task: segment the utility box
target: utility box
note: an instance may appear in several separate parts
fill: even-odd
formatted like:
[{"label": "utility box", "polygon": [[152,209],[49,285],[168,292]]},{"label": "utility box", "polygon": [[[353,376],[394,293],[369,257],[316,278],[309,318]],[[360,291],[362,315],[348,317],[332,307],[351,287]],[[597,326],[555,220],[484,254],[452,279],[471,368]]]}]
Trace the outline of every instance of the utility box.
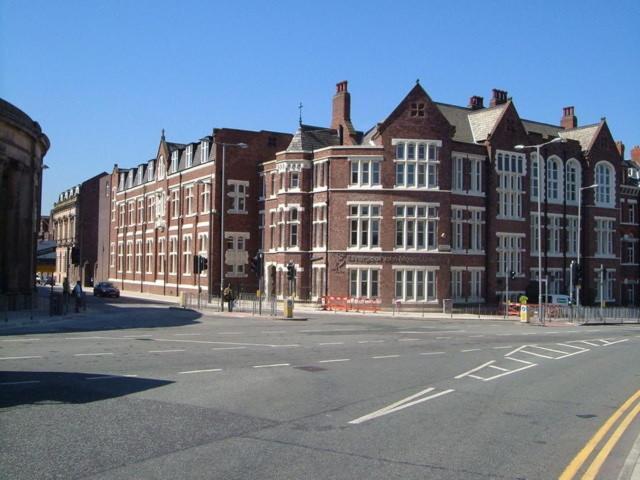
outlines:
[{"label": "utility box", "polygon": [[294,302],[292,298],[290,298],[285,300],[284,307],[284,311],[286,319],[287,318],[293,318],[294,306]]},{"label": "utility box", "polygon": [[523,323],[529,323],[531,314],[531,310],[529,309],[528,305],[524,304],[521,304],[520,309],[520,322]]}]

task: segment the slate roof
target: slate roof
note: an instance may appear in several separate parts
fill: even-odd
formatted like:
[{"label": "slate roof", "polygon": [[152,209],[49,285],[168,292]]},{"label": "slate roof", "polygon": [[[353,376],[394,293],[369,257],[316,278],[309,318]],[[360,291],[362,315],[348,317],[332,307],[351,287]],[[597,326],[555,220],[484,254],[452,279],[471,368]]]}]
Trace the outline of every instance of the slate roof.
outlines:
[{"label": "slate roof", "polygon": [[535,133],[539,134],[544,137],[557,137],[560,131],[563,131],[562,127],[535,121],[528,120],[522,119],[522,123],[527,133]]},{"label": "slate roof", "polygon": [[498,120],[506,108],[509,103],[505,103],[496,106],[473,111],[469,113],[468,118],[473,138],[474,143],[480,142],[486,140],[489,135],[493,131]]},{"label": "slate roof", "polygon": [[475,111],[474,110],[464,107],[435,102],[435,104],[449,123],[455,127],[455,132],[453,140],[468,143],[475,143],[473,136],[469,119],[469,114]]},{"label": "slate roof", "polygon": [[583,152],[589,149],[593,141],[594,137],[598,130],[601,124],[594,124],[567,130],[561,130],[557,133],[560,137],[578,141],[581,145]]},{"label": "slate roof", "polygon": [[300,126],[294,135],[286,151],[311,151],[330,146],[339,145],[340,143],[336,130],[308,125],[300,125]]}]

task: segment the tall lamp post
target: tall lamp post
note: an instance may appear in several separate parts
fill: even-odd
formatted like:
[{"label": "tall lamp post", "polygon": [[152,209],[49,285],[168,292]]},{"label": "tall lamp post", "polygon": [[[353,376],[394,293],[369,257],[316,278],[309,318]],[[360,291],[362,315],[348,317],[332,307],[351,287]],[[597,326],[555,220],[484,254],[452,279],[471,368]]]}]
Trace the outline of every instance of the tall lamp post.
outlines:
[{"label": "tall lamp post", "polygon": [[513,148],[517,150],[532,148],[536,149],[538,188],[537,203],[538,225],[538,304],[540,321],[544,324],[544,311],[542,305],[542,231],[541,200],[543,191],[542,166],[542,160],[540,154],[541,147],[557,142],[565,143],[567,140],[561,137],[557,137],[549,141],[535,145],[517,145]]},{"label": "tall lamp post", "polygon": [[224,255],[225,233],[225,191],[226,193],[225,182],[226,147],[237,147],[245,150],[248,146],[246,143],[233,143],[213,142],[214,144],[222,146],[221,184],[221,207],[220,216],[221,220],[220,235],[220,285],[221,311],[224,311],[224,300],[223,296],[224,286]]},{"label": "tall lamp post", "polygon": [[[577,270],[580,271],[581,269],[581,215],[582,193],[583,190],[597,188],[599,184],[594,184],[589,186],[579,188],[578,193],[578,214],[577,237]],[[581,282],[580,285],[576,285],[576,305],[580,307],[580,298]]]}]

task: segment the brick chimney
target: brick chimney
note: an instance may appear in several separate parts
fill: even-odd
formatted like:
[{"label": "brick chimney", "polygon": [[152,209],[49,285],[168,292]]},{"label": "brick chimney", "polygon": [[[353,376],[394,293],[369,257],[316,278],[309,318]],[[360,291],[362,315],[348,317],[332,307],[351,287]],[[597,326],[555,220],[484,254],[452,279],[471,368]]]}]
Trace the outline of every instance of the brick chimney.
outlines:
[{"label": "brick chimney", "polygon": [[574,106],[568,106],[563,108],[563,115],[560,124],[563,129],[572,129],[578,127],[578,121],[575,115],[574,110]]},{"label": "brick chimney", "polygon": [[470,97],[469,102],[468,108],[473,109],[471,110],[476,110],[484,108],[483,101],[483,97],[474,95]]},{"label": "brick chimney", "polygon": [[640,167],[640,146],[636,145],[631,150],[631,159],[634,163]]},{"label": "brick chimney", "polygon": [[625,150],[625,146],[623,142],[621,141],[616,141],[616,147],[622,159],[624,160]]},{"label": "brick chimney", "polygon": [[492,92],[492,98],[490,104],[491,107],[498,105],[503,104],[507,102],[507,91],[505,91],[497,89],[493,89]]},{"label": "brick chimney", "polygon": [[331,128],[338,130],[340,125],[344,125],[351,122],[350,115],[350,95],[347,89],[348,81],[342,81],[336,84],[336,93],[333,98],[332,119]]}]

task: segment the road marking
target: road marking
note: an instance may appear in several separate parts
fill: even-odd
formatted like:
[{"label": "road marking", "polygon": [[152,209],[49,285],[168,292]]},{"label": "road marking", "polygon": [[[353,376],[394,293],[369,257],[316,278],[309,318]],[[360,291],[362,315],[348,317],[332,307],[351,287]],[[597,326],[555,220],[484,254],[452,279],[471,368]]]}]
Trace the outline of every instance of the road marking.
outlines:
[{"label": "road marking", "polygon": [[435,355],[444,354],[447,352],[441,351],[438,351],[434,352],[424,352],[418,354],[420,355]]},{"label": "road marking", "polygon": [[186,371],[178,372],[178,374],[187,374],[198,373],[215,372],[219,372],[223,370],[221,369],[217,368],[219,369],[208,369],[198,370]]},{"label": "road marking", "polygon": [[223,350],[231,350],[246,349],[246,347],[242,346],[236,346],[234,347],[217,347],[211,348],[212,351]]},{"label": "road marking", "polygon": [[620,343],[625,342],[626,342],[630,339],[624,339],[616,341],[610,341],[606,339],[602,339],[602,340],[604,343],[603,347],[604,346],[606,346]]},{"label": "road marking", "polygon": [[513,357],[506,357],[507,359],[521,363],[529,365],[537,365],[532,363],[534,362],[531,362],[523,360]]},{"label": "road marking", "polygon": [[440,336],[442,337],[437,337],[435,338],[439,340],[442,339],[449,339],[453,337],[447,336]]},{"label": "road marking", "polygon": [[483,349],[477,348],[473,348],[475,349],[471,349],[461,350],[461,353],[473,352],[477,351],[481,351]]},{"label": "road marking", "polygon": [[274,333],[286,333],[286,331],[284,330],[273,330],[269,331],[261,331],[261,333],[269,334]]},{"label": "road marking", "polygon": [[422,339],[412,338],[407,338],[405,339],[398,339],[399,342],[418,341]]},{"label": "road marking", "polygon": [[259,365],[253,366],[253,368],[264,368],[279,367],[290,366],[290,364],[288,363],[280,363],[282,364],[277,364]]},{"label": "road marking", "polygon": [[516,353],[527,347],[529,345],[523,345],[511,351],[504,355],[506,357],[512,356],[511,355]]},{"label": "road marking", "polygon": [[640,390],[639,390],[623,403],[607,420],[591,438],[578,454],[573,459],[560,476],[558,480],[572,480],[600,442],[607,434],[620,417],[640,398]]},{"label": "road marking", "polygon": [[[388,414],[397,412],[404,409],[447,394],[455,391],[454,389],[450,389],[433,394],[426,397],[420,398],[424,394],[432,392],[435,388],[431,387],[424,390],[376,411],[348,422],[350,424],[359,424]],[[417,400],[412,399],[418,398]]]},{"label": "road marking", "polygon": [[84,356],[103,356],[114,355],[114,353],[110,352],[102,352],[98,353],[83,353],[75,354],[73,355],[77,357]]},{"label": "road marking", "polygon": [[508,375],[515,373],[537,366],[537,364],[531,364],[514,370],[510,370],[504,373],[499,374],[492,377],[484,378],[479,378],[483,381],[489,381]]},{"label": "road marking", "polygon": [[[423,331],[400,331],[396,333],[403,334],[435,334],[454,333],[458,333],[467,331],[462,329],[460,330],[445,330]],[[422,328],[426,328],[428,327],[424,327]]]},{"label": "road marking", "polygon": [[34,384],[41,383],[40,381],[34,380],[32,381],[24,381],[8,382],[4,382],[0,383],[0,385],[15,385]]},{"label": "road marking", "polygon": [[178,333],[174,335],[177,336],[199,336],[202,334],[198,333]]},{"label": "road marking", "polygon": [[366,341],[359,341],[356,343],[360,344],[375,343],[383,343],[386,341],[382,340],[370,340]]},{"label": "road marking", "polygon": [[219,332],[218,335],[238,335],[243,334],[243,332]]},{"label": "road marking", "polygon": [[42,356],[17,356],[13,357],[0,357],[0,360],[11,360],[30,359],[35,359],[42,358]]},{"label": "road marking", "polygon": [[375,359],[382,359],[393,358],[397,358],[401,356],[399,355],[385,355],[383,356],[374,356],[370,358]]},{"label": "road marking", "polygon": [[139,376],[130,374],[128,375],[106,375],[90,377],[85,377],[85,380],[103,380],[107,379],[126,378],[134,378]]},{"label": "road marking", "polygon": [[343,342],[326,342],[322,343],[317,344],[321,346],[332,345],[341,345],[345,343]]},{"label": "road marking", "polygon": [[507,372],[510,370],[504,368],[493,365],[489,365],[488,368],[492,368],[500,371]]},{"label": "road marking", "polygon": [[505,346],[491,347],[494,349],[510,349],[514,347],[512,345],[509,345]]},{"label": "road marking", "polygon": [[1,340],[4,342],[26,342],[35,341],[39,341],[42,339],[36,338],[27,338],[25,339],[11,339]]},{"label": "road marking", "polygon": [[168,350],[152,350],[147,352],[150,353],[166,353],[179,352],[183,352],[186,350],[180,349],[170,349]]},{"label": "road marking", "polygon": [[458,375],[459,376],[454,377],[454,379],[459,379],[469,375],[486,367],[496,362],[494,361],[496,360],[492,360],[472,369],[468,371]]},{"label": "road marking", "polygon": [[500,334],[496,334],[496,336],[511,336],[514,334],[508,333],[498,333]]},{"label": "road marking", "polygon": [[350,361],[350,359],[333,359],[329,360],[326,360],[318,361],[318,363],[326,363],[343,362]]},{"label": "road marking", "polygon": [[486,336],[484,335],[480,334],[482,335],[470,335],[469,338],[480,338]]},{"label": "road marking", "polygon": [[120,337],[122,338],[129,339],[134,338],[152,337],[152,335],[150,334],[146,334],[142,335],[132,335]]},{"label": "road marking", "polygon": [[198,340],[174,339],[154,339],[155,341],[162,342],[173,342],[192,343],[209,344],[228,345],[251,346],[272,347],[270,348],[283,347],[299,347],[300,345],[296,344],[286,345],[264,344],[251,343],[229,342],[214,341]]},{"label": "road marking", "polygon": [[[531,352],[527,350],[521,350],[520,353],[522,353],[538,357],[548,359],[554,359],[555,357],[550,356],[542,354],[534,353],[536,352]],[[530,346],[528,347],[530,348],[534,348],[536,347]]]}]

